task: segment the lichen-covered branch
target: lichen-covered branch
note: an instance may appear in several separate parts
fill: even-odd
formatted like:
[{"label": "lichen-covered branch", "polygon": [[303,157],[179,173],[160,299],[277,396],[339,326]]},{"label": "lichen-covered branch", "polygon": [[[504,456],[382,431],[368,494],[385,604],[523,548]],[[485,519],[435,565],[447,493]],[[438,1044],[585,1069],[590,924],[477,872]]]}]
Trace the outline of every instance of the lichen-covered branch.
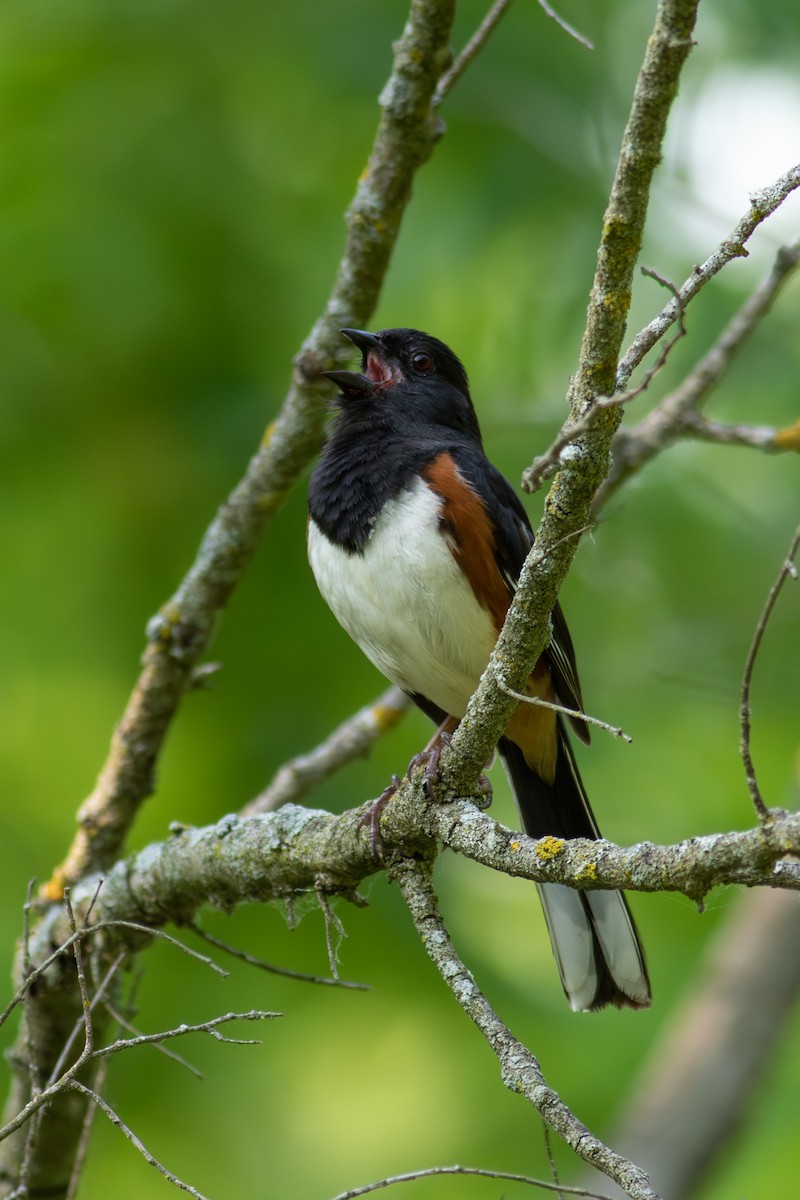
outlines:
[{"label": "lichen-covered branch", "polygon": [[95,789],[80,809],[78,833],[69,854],[54,879],[50,894],[57,897],[60,887],[92,870],[104,870],[118,855],[140,803],[152,792],[155,766],[168,727],[191,682],[195,666],[208,645],[221,612],[246,569],[266,527],[320,443],[326,403],[319,381],[319,371],[333,366],[346,352],[337,330],[343,325],[364,324],[375,307],[417,169],[427,160],[444,127],[430,106],[436,85],[447,66],[454,0],[412,0],[408,21],[396,48],[392,72],[380,98],[381,116],[371,155],[347,214],[348,235],[345,250],[328,304],[297,355],[291,387],[279,414],[250,463],[243,478],[216,515],[183,582],[150,623],[143,668],[113,738],[110,752]]},{"label": "lichen-covered branch", "polygon": [[537,1060],[530,1050],[514,1037],[477,986],[473,976],[457,954],[439,912],[429,873],[421,864],[406,860],[397,865],[394,872],[426,951],[459,1004],[477,1027],[497,1058],[505,1086],[513,1093],[524,1098],[579,1157],[614,1180],[632,1200],[659,1200],[644,1171],[605,1145],[582,1124],[547,1083]]},{"label": "lichen-covered branch", "polygon": [[[570,385],[569,402],[573,420],[580,419],[597,396],[609,396],[615,391],[617,362],[624,335],[634,272],[644,230],[651,178],[660,158],[668,115],[678,87],[679,74],[690,50],[698,0],[661,0],[638,79],[604,223],[578,368]],[[609,407],[582,438],[562,454],[562,466],[551,487],[533,549],[522,572],[519,588],[487,671],[441,763],[443,785],[462,795],[474,787],[516,703],[497,683],[498,674],[512,690],[520,690],[550,638],[550,616],[560,588],[575,555],[581,534],[591,523],[591,502],[608,470],[610,445],[621,418],[620,410]]]},{"label": "lichen-covered branch", "polygon": [[[288,804],[277,812],[245,818],[230,816],[206,828],[177,828],[170,839],[116,864],[101,882],[90,876],[73,889],[72,902],[80,920],[91,907],[90,922],[101,925],[107,955],[141,948],[147,942],[146,928],[157,929],[166,922],[189,923],[200,909],[210,904],[228,911],[243,903],[283,900],[290,905],[300,894],[339,895],[359,903],[358,887],[364,879],[385,867],[373,856],[366,805],[337,816]],[[789,856],[800,856],[800,814],[770,813],[770,819],[757,829],[691,839],[673,846],[640,845],[625,849],[604,841],[532,839],[503,826],[465,800],[438,805],[424,798],[421,773],[403,785],[384,812],[381,824],[384,860],[391,866],[410,859],[429,863],[443,845],[493,870],[541,882],[560,882],[581,888],[621,888],[682,893],[699,903],[713,886],[732,883],[800,890],[800,868]],[[25,1010],[32,1044],[58,1058],[80,1012],[73,972],[51,969],[37,980],[36,1003]],[[80,1125],[81,1111],[69,1108],[73,1092],[63,1097],[58,1124],[46,1123],[45,1162],[34,1161],[36,1177],[57,1181],[61,1167],[68,1167],[71,1125]],[[72,930],[61,906],[49,905],[30,948],[33,963],[46,959],[53,945],[67,944]],[[573,1145],[561,1102],[549,1089],[537,1094],[552,1125]],[[25,1103],[29,1085],[27,1060],[14,1056],[15,1084],[7,1120]],[[8,1142],[0,1147],[0,1181],[12,1178],[19,1147]]]},{"label": "lichen-covered branch", "polygon": [[[497,822],[466,799],[434,804],[424,799],[421,780],[417,775],[400,789],[384,812],[381,825],[385,863],[411,857],[432,860],[443,845],[492,870],[538,882],[560,882],[574,887],[676,892],[699,902],[713,887],[729,883],[800,890],[800,867],[786,857],[800,854],[800,813],[771,812],[769,820],[758,828],[692,838],[667,847],[646,843],[624,848],[604,840],[532,839]],[[336,894],[358,901],[357,888],[366,878],[385,867],[374,856],[365,817],[369,804],[338,815],[288,804],[277,812],[249,817],[228,816],[210,827],[177,829],[173,836],[117,864],[104,878],[92,912],[93,920],[131,921],[142,926],[190,922],[199,909],[209,904],[229,912],[239,904],[289,899],[304,893]],[[73,893],[76,910],[96,896],[97,880],[89,877]],[[59,929],[64,915],[56,908],[56,926],[36,934],[50,945],[66,940],[70,931]],[[130,938],[137,942],[141,932],[135,929]]]}]

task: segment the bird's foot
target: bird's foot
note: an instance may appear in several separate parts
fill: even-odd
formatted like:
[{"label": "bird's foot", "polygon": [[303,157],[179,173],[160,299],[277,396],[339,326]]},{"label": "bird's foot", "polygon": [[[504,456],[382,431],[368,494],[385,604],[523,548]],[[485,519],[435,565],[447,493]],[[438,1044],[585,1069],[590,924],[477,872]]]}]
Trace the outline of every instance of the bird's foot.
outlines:
[{"label": "bird's foot", "polygon": [[[449,730],[440,729],[435,739],[422,751],[411,760],[408,770],[409,777],[415,769],[424,768],[423,788],[427,799],[433,799],[438,777],[441,756],[445,748],[451,744],[453,734]],[[480,775],[477,786],[480,795],[475,797],[476,806],[483,811],[491,805],[493,793],[491,781],[484,773]]]},{"label": "bird's foot", "polygon": [[387,804],[396,793],[402,782],[399,776],[393,773],[391,782],[370,806],[361,820],[360,825],[368,827],[370,836],[370,846],[373,856],[378,863],[384,863],[383,842],[380,830],[380,818]]},{"label": "bird's foot", "polygon": [[452,733],[441,728],[437,734],[428,745],[411,759],[407,771],[408,778],[418,769],[423,769],[424,773],[423,782],[423,789],[427,799],[432,799],[435,786],[437,781],[441,755],[445,747],[452,742]]}]

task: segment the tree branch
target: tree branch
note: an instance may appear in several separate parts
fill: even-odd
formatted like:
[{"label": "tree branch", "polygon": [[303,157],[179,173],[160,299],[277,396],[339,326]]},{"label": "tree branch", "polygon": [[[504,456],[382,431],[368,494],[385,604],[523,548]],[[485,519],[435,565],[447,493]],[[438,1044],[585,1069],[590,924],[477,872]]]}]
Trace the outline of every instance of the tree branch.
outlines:
[{"label": "tree branch", "polygon": [[800,547],[800,524],[796,529],[789,548],[776,578],[772,585],[757,624],[746,660],[743,677],[740,706],[740,751],[749,792],[755,808],[762,821],[769,819],[769,813],[760,791],[751,752],[751,717],[750,694],[754,667],[767,625],[783,585],[788,577],[797,578],[797,570],[794,561]]},{"label": "tree branch", "polygon": [[428,871],[417,862],[406,860],[395,866],[393,873],[400,887],[426,951],[459,1004],[479,1030],[498,1060],[504,1084],[512,1092],[525,1098],[556,1133],[567,1143],[577,1156],[614,1180],[632,1200],[659,1200],[644,1171],[606,1146],[581,1123],[548,1085],[532,1052],[514,1037],[478,988],[472,975],[456,953],[439,911]]},{"label": "tree branch", "polygon": [[702,265],[696,268],[680,289],[678,298],[672,300],[661,311],[635,338],[619,365],[616,378],[616,386],[622,390],[627,386],[630,376],[646,355],[676,320],[680,306],[684,310],[701,289],[724,267],[735,259],[747,256],[746,244],[759,226],[776,211],[788,196],[800,186],[800,165],[795,165],[773,184],[752,195],[750,208],[731,233]]},{"label": "tree branch", "polygon": [[[368,804],[339,815],[287,805],[274,813],[245,818],[230,816],[211,826],[184,829],[167,841],[151,845],[115,867],[105,877],[91,919],[105,933],[108,946],[142,946],[141,927],[189,923],[197,911],[208,904],[228,912],[240,904],[295,898],[302,893],[336,895],[360,902],[356,889],[365,879],[385,867],[373,858],[369,831],[364,820],[372,805]],[[732,884],[800,890],[800,865],[786,858],[800,853],[800,813],[770,812],[770,820],[757,828],[693,838],[666,847],[648,843],[623,848],[605,840],[544,838],[535,840],[494,820],[465,799],[439,804],[425,799],[421,771],[403,785],[384,811],[381,823],[384,857],[388,863],[412,857],[431,862],[442,845],[492,870],[538,882],[556,882],[580,889],[619,889],[681,893],[698,903],[715,885]],[[38,930],[34,946],[70,943],[63,912],[55,909]],[[88,878],[72,892],[76,912],[96,893],[96,882]]]},{"label": "tree branch", "polygon": [[140,804],[152,792],[154,767],[169,725],[191,683],[193,670],[210,642],[217,620],[248,565],[265,530],[319,444],[326,410],[318,373],[343,360],[347,352],[337,331],[344,325],[365,324],[377,301],[417,169],[428,159],[444,128],[430,107],[434,89],[447,64],[454,0],[412,0],[407,26],[396,46],[392,72],[381,96],[381,117],[371,154],[347,214],[348,233],[345,251],[329,301],[295,360],[292,385],[279,414],[250,463],[244,477],[220,509],[204,537],[195,561],[178,589],[149,625],[143,668],[113,739],[110,753],[93,792],[79,811],[79,831],[64,863],[56,873],[48,894],[57,899],[63,884],[115,861]]},{"label": "tree branch", "polygon": [[[644,229],[652,175],[659,160],[668,114],[677,91],[679,74],[691,47],[697,0],[660,0],[636,87],[604,223],[579,363],[568,394],[572,421],[580,420],[597,396],[611,396],[615,388],[617,359],[624,334],[634,271]],[[489,665],[461,723],[440,760],[443,787],[461,795],[472,791],[517,703],[497,683],[498,676],[518,692],[550,638],[550,616],[560,588],[575,555],[581,532],[590,525],[590,503],[608,469],[610,442],[622,416],[618,409],[609,407],[584,435],[563,454],[563,464],[550,490],[534,546],[523,569],[515,598]]]},{"label": "tree branch", "polygon": [[[698,437],[713,441],[755,446],[772,451],[800,448],[800,438],[794,447],[785,432],[781,442],[781,431],[772,427],[719,426],[699,416],[700,409],[763,318],[768,314],[781,290],[800,264],[800,242],[779,250],[768,274],[731,320],[708,352],[700,359],[678,387],[666,397],[633,429],[618,431],[612,444],[612,469],[598,491],[593,507],[596,513],[628,478],[676,439],[687,436]],[[695,274],[680,292],[681,305],[689,301],[697,294]],[[731,245],[733,238],[729,238],[698,272],[704,272],[709,263],[718,261],[722,247]],[[657,320],[662,320],[669,309],[669,304]],[[643,337],[641,333],[634,342],[634,348]],[[644,332],[653,328],[653,322]]]}]

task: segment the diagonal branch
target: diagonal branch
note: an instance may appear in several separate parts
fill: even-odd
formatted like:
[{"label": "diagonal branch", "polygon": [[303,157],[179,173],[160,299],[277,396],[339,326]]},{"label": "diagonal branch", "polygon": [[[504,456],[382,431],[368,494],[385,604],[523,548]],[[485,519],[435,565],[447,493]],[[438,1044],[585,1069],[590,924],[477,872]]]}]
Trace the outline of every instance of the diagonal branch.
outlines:
[{"label": "diagonal branch", "polygon": [[473,977],[456,952],[440,914],[429,874],[421,864],[407,860],[395,866],[393,874],[399,885],[425,949],[461,1007],[477,1027],[498,1060],[504,1084],[511,1091],[527,1100],[547,1123],[579,1157],[617,1182],[632,1200],[659,1200],[644,1171],[605,1145],[580,1122],[546,1082],[538,1062],[530,1050],[514,1037],[477,986]]},{"label": "diagonal branch", "polygon": [[800,164],[794,166],[771,185],[752,195],[749,209],[728,238],[724,240],[701,266],[696,267],[679,292],[679,296],[668,303],[656,317],[637,335],[619,365],[616,383],[619,388],[625,388],[632,372],[675,321],[681,308],[685,310],[686,306],[709,281],[734,259],[747,256],[746,244],[759,226],[776,211],[788,196],[800,186]]},{"label": "diagonal branch", "polygon": [[155,763],[172,719],[191,684],[193,670],[210,641],[220,615],[253,556],[265,529],[319,445],[325,412],[318,373],[346,353],[337,332],[341,326],[366,323],[377,301],[417,170],[429,157],[444,128],[430,107],[434,89],[448,62],[454,0],[412,0],[407,25],[396,47],[392,71],[380,98],[381,116],[372,151],[347,214],[348,233],[345,252],[325,311],[315,324],[296,359],[291,389],[242,479],[209,526],[193,564],[177,591],[149,624],[143,668],[112,741],[111,749],[95,789],[79,811],[79,829],[67,858],[53,879],[49,895],[57,897],[63,884],[91,870],[102,870],[116,859],[141,802],[152,792]]},{"label": "diagonal branch", "polygon": [[[734,442],[774,450],[794,448],[787,436],[780,442],[780,431],[769,426],[740,428],[715,426],[699,415],[700,409],[763,318],[767,315],[783,287],[800,265],[800,241],[779,250],[767,275],[735,314],[709,351],[698,361],[676,390],[667,396],[633,429],[618,431],[612,444],[613,467],[597,494],[593,508],[596,513],[625,481],[676,439],[685,436],[703,437],[707,440]],[[689,286],[696,287],[696,272],[680,293],[682,302],[688,303],[697,291],[688,292]],[[731,238],[721,245],[731,245]]]},{"label": "diagonal branch", "polygon": [[[690,50],[698,0],[661,0],[638,78],[604,223],[578,369],[572,381],[569,396],[572,420],[579,421],[598,396],[611,396],[615,389],[617,360],[624,335],[634,272],[644,230],[652,175],[659,160],[669,111],[676,94],[680,72]],[[462,794],[472,790],[515,706],[515,700],[498,686],[497,675],[518,692],[550,638],[550,616],[560,588],[576,552],[581,532],[590,524],[590,502],[608,470],[610,443],[622,417],[618,408],[609,408],[562,457],[562,466],[550,490],[535,545],[523,569],[518,589],[488,668],[451,743],[441,756],[441,775],[444,786]]]}]

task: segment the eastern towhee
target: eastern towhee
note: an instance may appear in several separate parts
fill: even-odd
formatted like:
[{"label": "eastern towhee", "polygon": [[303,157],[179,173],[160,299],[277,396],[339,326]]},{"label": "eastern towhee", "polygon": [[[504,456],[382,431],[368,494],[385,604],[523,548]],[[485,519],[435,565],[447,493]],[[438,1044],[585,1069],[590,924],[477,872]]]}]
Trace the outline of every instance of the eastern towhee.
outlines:
[{"label": "eastern towhee", "polygon": [[[438,724],[462,718],[502,626],[533,536],[527,515],[512,487],[486,457],[464,367],[450,349],[435,337],[402,327],[373,334],[349,328],[341,331],[362,352],[362,374],[343,370],[322,373],[339,386],[338,413],[309,489],[308,554],[317,585],[335,616],[380,672],[402,688]],[[641,1008],[650,1004],[649,979],[634,922],[622,893],[608,890],[578,891],[559,884],[545,884],[538,888],[563,986],[573,1010],[596,1010],[608,1004]],[[541,706],[520,702],[498,746],[529,836],[600,837],[579,775],[561,714]],[[528,679],[528,693],[578,711],[583,711],[572,642],[559,605],[552,613],[552,640]],[[568,718],[581,741],[590,741],[585,722]]]}]

